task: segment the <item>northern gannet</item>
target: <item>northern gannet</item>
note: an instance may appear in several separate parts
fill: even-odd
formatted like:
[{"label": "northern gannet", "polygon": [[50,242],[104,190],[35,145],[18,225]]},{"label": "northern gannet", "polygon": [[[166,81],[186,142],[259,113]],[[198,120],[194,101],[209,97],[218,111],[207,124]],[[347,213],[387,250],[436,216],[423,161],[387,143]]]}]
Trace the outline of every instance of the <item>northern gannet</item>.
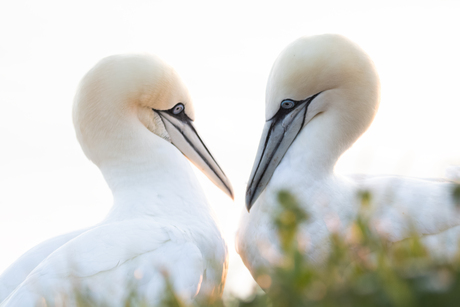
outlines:
[{"label": "northern gannet", "polygon": [[269,76],[266,91],[266,121],[247,189],[246,200],[247,212],[243,212],[237,236],[236,249],[255,278],[259,268],[270,268],[272,256],[279,255],[279,241],[273,222],[274,214],[278,211],[277,194],[281,189],[291,192],[310,215],[309,222],[302,226],[301,233],[308,243],[305,253],[306,258],[318,265],[329,250],[328,239],[331,231],[345,232],[357,215],[360,206],[359,191],[371,192],[373,208],[372,223],[380,233],[393,242],[406,238],[412,225],[418,234],[427,236],[427,241],[436,236],[443,236],[442,240],[451,240],[453,247],[458,246],[460,215],[452,197],[453,183],[448,182],[391,176],[342,176],[334,172],[334,167],[339,157],[367,130],[374,118],[380,102],[380,84],[378,75],[371,59],[359,46],[341,35],[322,35],[300,38],[286,47],[276,59]]},{"label": "northern gannet", "polygon": [[176,291],[183,299],[188,301],[202,297],[218,297],[222,294],[228,265],[227,248],[213,213],[186,157],[210,178],[216,185],[233,198],[231,184],[198,135],[192,123],[195,116],[191,99],[185,86],[175,71],[157,57],[144,54],[110,56],[102,60],[85,75],[80,84],[74,100],[73,119],[77,137],[86,156],[99,167],[113,194],[113,206],[104,220],[95,226],[50,239],[30,250],[9,267],[0,278],[0,306],[34,306],[44,298],[51,307],[61,301],[72,300],[74,287],[91,297],[96,304],[104,303],[110,306],[122,306],[131,285],[136,294],[151,305],[155,305],[164,293],[166,275]]}]

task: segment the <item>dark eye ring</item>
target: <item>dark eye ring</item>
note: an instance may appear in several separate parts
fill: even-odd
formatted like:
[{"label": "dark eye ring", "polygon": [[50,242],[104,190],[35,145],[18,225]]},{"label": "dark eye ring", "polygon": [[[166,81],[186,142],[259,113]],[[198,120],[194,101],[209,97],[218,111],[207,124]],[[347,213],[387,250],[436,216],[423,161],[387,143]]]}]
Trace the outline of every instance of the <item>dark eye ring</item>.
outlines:
[{"label": "dark eye ring", "polygon": [[172,110],[173,114],[177,115],[177,114],[181,113],[184,109],[184,105],[182,103],[178,103]]},{"label": "dark eye ring", "polygon": [[295,103],[291,100],[285,100],[283,101],[282,101],[280,106],[284,109],[290,109],[294,107],[295,105]]}]

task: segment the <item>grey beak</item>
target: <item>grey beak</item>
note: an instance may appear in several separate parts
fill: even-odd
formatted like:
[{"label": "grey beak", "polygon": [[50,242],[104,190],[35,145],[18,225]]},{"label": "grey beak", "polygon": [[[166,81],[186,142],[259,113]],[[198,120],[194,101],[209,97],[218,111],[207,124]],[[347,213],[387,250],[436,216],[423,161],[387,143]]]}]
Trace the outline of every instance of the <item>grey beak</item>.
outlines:
[{"label": "grey beak", "polygon": [[234,199],[233,189],[229,180],[226,176],[201,139],[193,125],[191,119],[183,111],[175,115],[171,109],[162,111],[158,110],[153,110],[159,114],[164,124],[172,143],[199,169],[217,186],[233,199]]},{"label": "grey beak", "polygon": [[275,116],[268,120],[265,124],[255,161],[250,177],[249,183],[246,193],[246,206],[249,211],[270,180],[275,170],[281,161],[287,151],[303,127],[309,104],[320,92],[304,100],[296,101],[289,99],[283,101],[280,105],[287,101],[293,105],[289,108],[280,107]]}]

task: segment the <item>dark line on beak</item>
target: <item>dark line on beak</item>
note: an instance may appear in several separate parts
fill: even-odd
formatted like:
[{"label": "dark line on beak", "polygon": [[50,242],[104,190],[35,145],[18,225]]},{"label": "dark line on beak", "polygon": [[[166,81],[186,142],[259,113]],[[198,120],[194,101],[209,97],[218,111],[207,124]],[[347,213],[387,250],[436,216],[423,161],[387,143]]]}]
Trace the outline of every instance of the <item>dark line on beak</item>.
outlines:
[{"label": "dark line on beak", "polygon": [[[178,130],[186,141],[194,150],[206,164],[213,172],[216,176],[224,185],[230,193],[233,199],[234,196],[232,192],[232,191],[216,172],[209,162],[197,149],[193,144],[186,136],[181,129],[168,119],[164,117],[158,112],[162,120],[166,120]],[[221,169],[219,165],[215,160],[208,150],[196,131],[193,127],[192,125],[191,125],[187,122],[186,124],[190,127],[191,127],[193,131],[200,141],[210,156],[216,164],[226,178],[228,178],[226,176]]]},{"label": "dark line on beak", "polygon": [[[257,174],[257,172],[263,159],[267,145],[268,141],[270,138],[273,126],[277,123],[279,122],[277,120],[271,123],[271,125],[265,141],[264,148],[256,170],[253,174]],[[273,150],[269,160],[271,160],[275,154],[281,143],[284,138],[284,137],[286,130],[284,128],[284,132],[278,143],[276,145],[275,150]],[[259,184],[263,177],[268,167],[268,165],[263,171],[253,188],[255,192],[255,190]],[[250,200],[250,203],[252,203],[255,193],[252,193]]]},{"label": "dark line on beak", "polygon": [[[274,126],[277,124],[295,109],[294,107],[293,109],[286,113],[281,109],[268,121],[273,120],[272,124],[271,124],[265,140],[264,147],[261,155],[256,169],[254,173],[254,177],[258,171],[264,156],[267,146],[269,140]],[[292,142],[294,142],[297,136],[302,129],[305,123],[305,119],[306,115],[309,105],[313,99],[323,92],[320,92],[302,101],[299,101],[299,104],[296,106],[297,108],[304,103],[306,103],[302,121],[301,125]],[[251,197],[248,203],[252,203],[255,195],[255,190],[260,183],[268,167],[268,165],[263,171],[255,185],[249,184],[253,189]],[[271,160],[275,154],[284,138],[285,134],[289,127],[283,127],[284,131],[282,136],[276,145],[275,149],[273,150],[269,160]],[[248,194],[249,190],[245,193]],[[284,155],[279,162],[280,163]]]},{"label": "dark line on beak", "polygon": [[198,138],[209,155],[213,160],[216,164],[220,171],[226,176],[224,172],[221,168],[220,166],[214,158],[206,146],[197,132],[194,127],[190,122],[191,121],[186,121],[187,124],[192,130]]}]

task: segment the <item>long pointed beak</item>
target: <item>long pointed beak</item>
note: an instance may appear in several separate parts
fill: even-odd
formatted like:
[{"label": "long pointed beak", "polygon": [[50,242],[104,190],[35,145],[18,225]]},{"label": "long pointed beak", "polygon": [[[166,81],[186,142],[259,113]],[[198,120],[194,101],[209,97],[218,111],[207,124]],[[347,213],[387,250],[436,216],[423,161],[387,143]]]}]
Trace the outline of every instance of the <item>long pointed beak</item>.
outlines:
[{"label": "long pointed beak", "polygon": [[258,150],[250,178],[246,193],[246,206],[249,211],[270,180],[275,170],[281,161],[287,151],[303,127],[309,104],[319,93],[301,101],[296,101],[294,107],[287,109],[280,108],[273,118],[267,121],[264,127]]},{"label": "long pointed beak", "polygon": [[203,142],[197,132],[192,123],[192,121],[183,111],[179,116],[173,114],[169,111],[163,111],[153,110],[158,113],[162,119],[171,141],[195,166],[203,172],[210,180],[230,197],[234,199],[233,189],[229,180],[224,173]]}]

